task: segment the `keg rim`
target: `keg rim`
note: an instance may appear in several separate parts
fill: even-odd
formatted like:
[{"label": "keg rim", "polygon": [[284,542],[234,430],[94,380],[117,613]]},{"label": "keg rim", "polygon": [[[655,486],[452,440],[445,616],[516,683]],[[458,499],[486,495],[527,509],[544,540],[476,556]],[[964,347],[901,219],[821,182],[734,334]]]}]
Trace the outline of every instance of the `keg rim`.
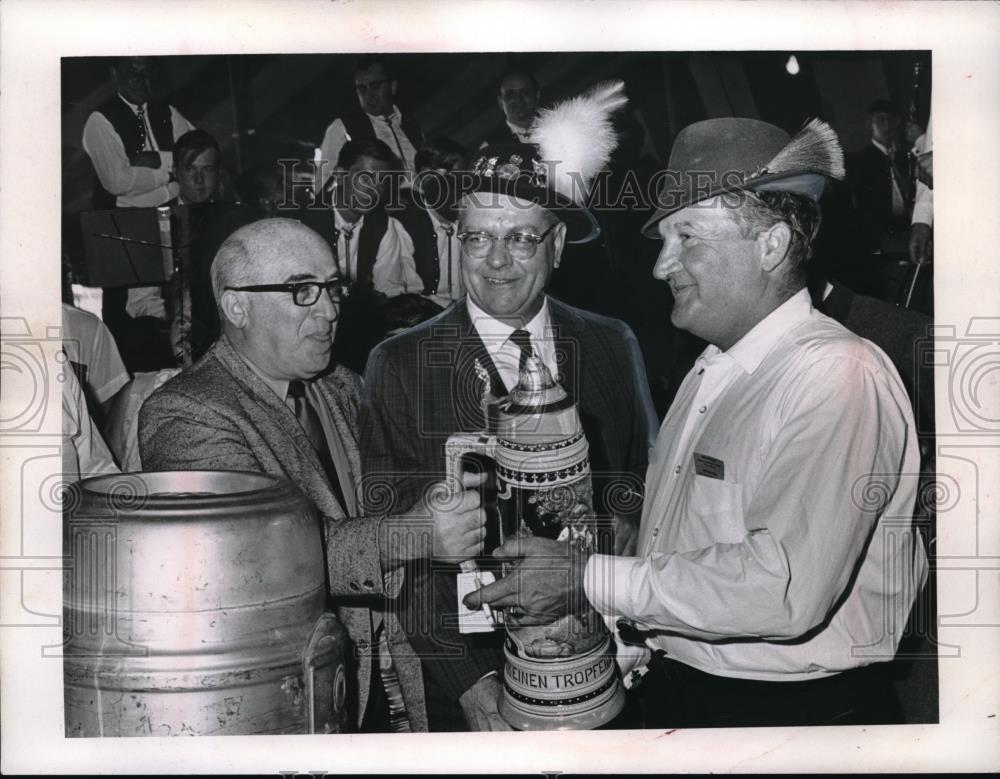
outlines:
[{"label": "keg rim", "polygon": [[261,472],[211,469],[190,469],[186,470],[130,472],[97,476],[81,480],[76,486],[82,503],[92,510],[95,504],[103,504],[110,510],[118,514],[171,513],[175,510],[210,509],[233,505],[234,499],[252,494],[254,506],[261,507],[274,501],[303,501],[308,505],[299,489],[288,479]]}]

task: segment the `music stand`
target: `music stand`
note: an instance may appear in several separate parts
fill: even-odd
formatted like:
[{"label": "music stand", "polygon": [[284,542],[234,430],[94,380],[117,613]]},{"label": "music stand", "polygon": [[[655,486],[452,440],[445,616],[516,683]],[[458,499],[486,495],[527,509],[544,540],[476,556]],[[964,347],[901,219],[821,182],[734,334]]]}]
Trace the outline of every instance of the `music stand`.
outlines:
[{"label": "music stand", "polygon": [[85,261],[91,286],[109,288],[165,283],[172,275],[174,264],[170,235],[170,208],[163,208],[162,215],[155,207],[84,212],[81,216]]}]

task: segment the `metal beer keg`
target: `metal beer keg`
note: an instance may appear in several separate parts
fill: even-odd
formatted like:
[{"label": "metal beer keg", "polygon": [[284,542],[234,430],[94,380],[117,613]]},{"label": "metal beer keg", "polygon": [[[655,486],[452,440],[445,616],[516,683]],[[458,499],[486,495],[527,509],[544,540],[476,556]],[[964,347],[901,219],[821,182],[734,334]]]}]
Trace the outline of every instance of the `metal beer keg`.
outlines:
[{"label": "metal beer keg", "polygon": [[213,471],[182,471],[105,476],[84,480],[70,493],[64,519],[64,641],[65,723],[67,736],[108,736],[207,735],[338,732],[347,728],[347,634],[334,615],[325,611],[326,589],[320,527],[313,507],[290,482],[262,474]]}]

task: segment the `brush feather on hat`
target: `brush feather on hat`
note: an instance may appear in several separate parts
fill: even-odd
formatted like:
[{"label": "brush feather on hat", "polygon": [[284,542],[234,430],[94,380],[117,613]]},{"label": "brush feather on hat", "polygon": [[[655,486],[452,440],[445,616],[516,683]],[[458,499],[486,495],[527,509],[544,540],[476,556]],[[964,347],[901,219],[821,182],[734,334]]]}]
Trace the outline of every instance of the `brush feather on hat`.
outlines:
[{"label": "brush feather on hat", "polygon": [[768,163],[748,177],[748,183],[758,176],[765,175],[776,177],[784,174],[795,175],[806,173],[813,173],[836,179],[843,179],[845,175],[844,154],[835,131],[826,123],[819,119],[814,118],[802,127],[799,131]]},{"label": "brush feather on hat", "polygon": [[582,204],[589,193],[592,182],[597,173],[607,165],[618,141],[610,116],[627,103],[623,80],[600,82],[587,92],[541,111],[532,127],[530,139],[539,149],[539,157],[551,166],[548,185],[577,204]]}]

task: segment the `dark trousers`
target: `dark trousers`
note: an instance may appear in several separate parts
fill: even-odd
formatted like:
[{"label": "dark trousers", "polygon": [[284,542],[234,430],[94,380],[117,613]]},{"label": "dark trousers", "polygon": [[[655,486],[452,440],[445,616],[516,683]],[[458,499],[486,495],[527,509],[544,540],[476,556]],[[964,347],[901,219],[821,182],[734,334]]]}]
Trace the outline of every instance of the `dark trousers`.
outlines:
[{"label": "dark trousers", "polygon": [[630,691],[631,704],[639,710],[645,728],[742,727],[829,725],[871,725],[900,723],[902,719],[899,703],[883,662],[822,678],[802,681],[765,681],[738,679],[707,674],[658,653],[650,664],[650,669],[638,687]]}]

